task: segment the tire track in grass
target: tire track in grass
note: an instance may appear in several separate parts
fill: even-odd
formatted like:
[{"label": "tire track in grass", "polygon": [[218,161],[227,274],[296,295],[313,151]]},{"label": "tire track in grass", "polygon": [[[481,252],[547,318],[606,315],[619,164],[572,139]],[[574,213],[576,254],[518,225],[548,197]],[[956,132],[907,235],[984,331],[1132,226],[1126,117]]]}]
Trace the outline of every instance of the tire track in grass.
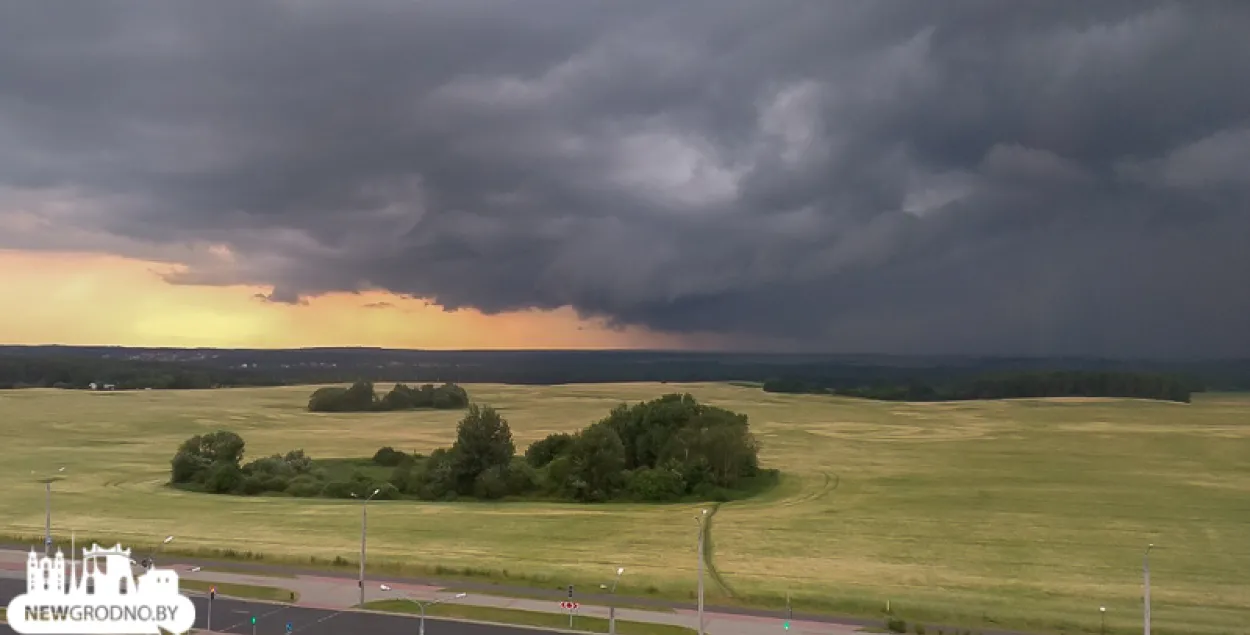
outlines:
[{"label": "tire track in grass", "polygon": [[718,502],[711,506],[702,528],[705,564],[709,574],[718,587],[730,598],[736,597],[736,593],[724,578],[716,567],[714,555],[715,551],[712,536],[712,527],[715,516],[722,504]]},{"label": "tire track in grass", "polygon": [[[706,566],[711,577],[716,584],[728,597],[733,598],[737,597],[737,593],[717,568],[715,562],[715,550],[712,535],[712,527],[714,519],[722,504],[718,502],[711,505],[706,519],[703,525],[704,558]],[[789,506],[801,502],[810,502],[821,499],[835,492],[840,485],[840,475],[822,472],[823,482],[816,493],[809,493],[804,495],[796,500],[792,499],[780,501],[780,505]]]}]

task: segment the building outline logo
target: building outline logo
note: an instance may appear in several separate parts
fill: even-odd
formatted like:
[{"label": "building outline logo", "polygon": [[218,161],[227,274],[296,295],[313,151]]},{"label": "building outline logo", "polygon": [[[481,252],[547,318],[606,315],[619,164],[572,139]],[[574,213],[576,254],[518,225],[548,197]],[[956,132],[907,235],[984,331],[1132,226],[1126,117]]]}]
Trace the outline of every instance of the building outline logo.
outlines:
[{"label": "building outline logo", "polygon": [[136,579],[132,572],[130,550],[118,546],[103,549],[94,543],[90,549],[83,549],[83,560],[77,564],[72,558],[67,562],[59,548],[54,558],[38,557],[32,548],[27,561],[27,590],[10,601],[6,615],[9,627],[22,635],[95,635],[158,634],[163,631],[180,635],[191,630],[195,619],[195,607],[189,598],[179,593],[179,576],[174,570],[152,567]]}]

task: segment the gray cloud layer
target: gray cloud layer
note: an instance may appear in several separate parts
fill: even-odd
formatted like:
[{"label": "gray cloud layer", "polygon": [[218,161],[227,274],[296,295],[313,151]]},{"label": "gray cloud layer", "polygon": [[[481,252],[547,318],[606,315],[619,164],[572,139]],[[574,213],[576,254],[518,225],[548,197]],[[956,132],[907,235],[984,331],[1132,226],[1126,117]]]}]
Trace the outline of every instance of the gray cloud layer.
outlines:
[{"label": "gray cloud layer", "polygon": [[[1054,1],[982,2],[731,0],[333,2],[7,3],[0,7],[0,247],[97,249],[188,262],[175,284],[274,284],[274,299],[376,287],[489,311],[566,305],[622,324],[788,338],[801,348],[849,351],[1144,355],[1250,355],[1250,6],[1243,2]],[[229,245],[230,259],[203,251],[207,244]]]}]

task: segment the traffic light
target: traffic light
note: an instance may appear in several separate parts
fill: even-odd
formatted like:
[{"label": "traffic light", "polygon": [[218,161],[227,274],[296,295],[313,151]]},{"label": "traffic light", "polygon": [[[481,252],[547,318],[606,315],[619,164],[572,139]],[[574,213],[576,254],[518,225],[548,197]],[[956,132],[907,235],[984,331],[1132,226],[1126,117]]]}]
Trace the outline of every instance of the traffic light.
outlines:
[{"label": "traffic light", "polygon": [[286,633],[288,633],[288,634],[292,632],[292,623],[288,622],[286,624]]},{"label": "traffic light", "polygon": [[211,600],[215,599],[216,591],[216,590],[215,586],[211,586],[210,589],[210,600]]},{"label": "traffic light", "polygon": [[574,585],[568,585],[568,598],[571,600],[573,597]]},{"label": "traffic light", "polygon": [[790,622],[787,618],[787,620],[785,620],[783,624],[783,628],[788,631],[790,628]]},{"label": "traffic light", "polygon": [[257,618],[254,616],[253,615],[250,619],[251,624],[254,625],[256,624]]}]

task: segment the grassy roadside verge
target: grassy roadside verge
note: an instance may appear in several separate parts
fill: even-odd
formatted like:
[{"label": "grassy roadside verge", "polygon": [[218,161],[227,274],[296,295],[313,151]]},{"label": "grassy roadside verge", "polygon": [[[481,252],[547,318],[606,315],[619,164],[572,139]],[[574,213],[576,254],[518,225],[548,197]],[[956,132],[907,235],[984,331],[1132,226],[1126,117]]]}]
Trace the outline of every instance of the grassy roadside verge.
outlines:
[{"label": "grassy roadside verge", "polygon": [[[255,572],[244,567],[236,567],[225,564],[223,565],[204,565],[199,567],[199,572],[216,573],[224,573],[238,575],[255,575]],[[264,577],[294,579],[297,577],[295,574],[279,571],[277,572],[268,572],[264,573]]]},{"label": "grassy roadside verge", "polygon": [[[516,589],[501,586],[497,589],[484,589],[480,587],[466,588],[468,587],[447,586],[441,591],[448,594],[461,593],[518,599],[543,599]],[[627,597],[621,596],[610,601],[606,600],[580,601],[584,606],[598,606],[603,607],[614,606],[619,609],[635,609],[658,613],[676,614],[675,608],[653,605],[642,602],[632,601]],[[553,604],[563,599],[552,599]]]},{"label": "grassy roadside verge", "polygon": [[[518,598],[562,600],[568,584],[597,591],[602,579],[581,578],[574,576],[557,580],[545,575],[527,575],[523,572],[390,561],[380,558],[368,561],[371,575],[409,578],[456,591]],[[185,559],[205,570],[218,570],[270,577],[294,576],[288,572],[271,573],[250,568],[286,568],[300,574],[348,573],[355,577],[359,562],[350,558],[296,557],[229,548],[179,547],[174,543],[163,547],[161,561]],[[617,608],[633,608],[670,613],[674,608],[661,603],[693,606],[697,596],[693,588],[632,587],[623,583],[616,592]],[[815,595],[809,597],[795,596],[795,613],[820,614],[842,617],[877,618],[881,615],[878,603],[848,602]],[[785,594],[768,595],[746,594],[729,597],[719,591],[714,582],[706,592],[708,606],[780,611],[785,607]],[[0,534],[0,545],[24,551],[43,542],[42,534]],[[79,533],[76,540],[81,544],[112,544],[118,541],[118,536],[97,536]],[[158,543],[127,538],[124,543],[137,553],[158,549]],[[582,597],[583,604],[606,606],[601,594],[593,593],[596,599]],[[68,545],[70,536],[53,533],[55,545]],[[183,578],[180,582],[186,589],[194,581]],[[277,600],[289,601],[288,593]]]},{"label": "grassy roadside verge", "polygon": [[298,599],[298,594],[290,590],[274,587],[184,579],[179,580],[180,589],[208,593],[211,587],[216,587],[218,595],[235,598],[287,602],[292,602]]},{"label": "grassy roadside verge", "polygon": [[[566,614],[452,604],[441,604],[426,608],[426,617],[440,617],[464,619],[518,626],[564,629],[569,629],[569,620]],[[694,635],[695,629],[672,625],[624,621],[617,619],[616,624],[617,633],[621,635]],[[381,600],[365,603],[364,608],[372,610],[401,613],[418,613],[419,609],[411,603],[403,600]],[[581,616],[575,618],[573,630],[601,633],[608,633],[608,619]]]},{"label": "grassy roadside verge", "polygon": [[[514,570],[415,564],[370,557],[368,567],[371,575],[417,579],[450,589],[509,597],[545,599],[556,593],[563,594],[569,584],[589,591],[589,595],[600,596],[599,585],[604,579],[572,576],[558,579],[545,575],[528,575]],[[296,557],[229,548],[193,547],[178,546],[177,542],[163,546],[153,542],[125,537],[122,542],[137,554],[160,548],[159,566],[165,561],[184,559],[206,571],[293,578],[297,574],[349,573],[354,577],[359,565],[357,560],[349,558]],[[673,610],[669,607],[653,605],[649,602],[693,603],[696,598],[694,589],[667,587],[632,587],[624,580],[616,592],[617,607],[664,611]],[[760,598],[731,599],[717,594],[714,587],[708,589],[707,600],[718,605],[777,609],[784,606],[784,594],[757,604]],[[0,534],[0,546],[24,551],[43,542],[43,534]],[[88,545],[94,542],[102,545],[118,543],[119,536],[96,536],[79,532],[77,543]],[[70,536],[53,533],[55,545],[68,548]],[[258,572],[253,567],[284,567],[294,572]],[[606,605],[606,600],[588,600],[587,604]]]}]

